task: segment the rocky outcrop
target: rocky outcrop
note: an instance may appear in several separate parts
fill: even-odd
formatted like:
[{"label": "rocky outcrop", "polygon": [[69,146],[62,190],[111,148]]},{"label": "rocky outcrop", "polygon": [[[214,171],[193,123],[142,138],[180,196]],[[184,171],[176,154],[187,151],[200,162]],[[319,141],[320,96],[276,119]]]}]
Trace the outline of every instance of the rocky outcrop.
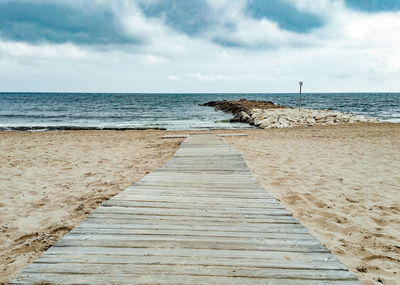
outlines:
[{"label": "rocky outcrop", "polygon": [[284,108],[283,106],[277,105],[270,101],[255,101],[244,99],[239,99],[241,100],[225,101],[227,100],[219,101],[211,101],[201,105],[201,106],[205,106],[214,107],[214,108],[225,112],[234,114],[235,115],[241,112],[245,112],[248,113],[253,109],[257,108],[261,109],[280,108]]},{"label": "rocky outcrop", "polygon": [[244,99],[236,101],[214,101],[204,104],[204,106],[211,106],[217,109],[234,114],[234,118],[230,122],[242,122],[257,126],[264,129],[275,128],[286,128],[300,126],[325,125],[331,125],[345,123],[368,122],[378,122],[378,120],[364,117],[362,116],[349,113],[344,113],[327,110],[319,110],[292,108],[276,105],[269,101],[252,101]]}]

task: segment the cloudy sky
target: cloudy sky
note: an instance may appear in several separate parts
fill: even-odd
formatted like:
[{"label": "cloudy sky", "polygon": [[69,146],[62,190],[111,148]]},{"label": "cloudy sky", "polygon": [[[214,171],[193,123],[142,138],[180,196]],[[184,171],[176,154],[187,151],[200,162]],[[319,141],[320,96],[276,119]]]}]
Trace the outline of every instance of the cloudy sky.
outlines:
[{"label": "cloudy sky", "polygon": [[89,0],[0,0],[0,91],[60,91],[83,92],[296,92],[300,80],[305,81],[305,92],[388,91],[400,91],[400,0]]}]

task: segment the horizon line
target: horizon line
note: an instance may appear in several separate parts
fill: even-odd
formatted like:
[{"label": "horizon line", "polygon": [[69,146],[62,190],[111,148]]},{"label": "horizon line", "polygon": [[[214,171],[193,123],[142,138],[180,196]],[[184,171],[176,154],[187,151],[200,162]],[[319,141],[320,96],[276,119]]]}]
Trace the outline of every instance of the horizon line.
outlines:
[{"label": "horizon line", "polygon": [[[36,94],[34,93],[41,94],[52,94],[56,93],[67,94],[152,94],[156,95],[161,94],[171,95],[176,94],[180,95],[189,94],[249,94],[299,94],[299,92],[92,92],[94,91],[87,92],[81,91],[77,92],[71,91],[0,91],[0,94],[15,93]],[[319,92],[302,92],[302,94],[362,94],[372,93],[381,94],[388,94],[386,93],[400,94],[400,91],[349,91],[327,92],[323,92],[317,91]]]}]

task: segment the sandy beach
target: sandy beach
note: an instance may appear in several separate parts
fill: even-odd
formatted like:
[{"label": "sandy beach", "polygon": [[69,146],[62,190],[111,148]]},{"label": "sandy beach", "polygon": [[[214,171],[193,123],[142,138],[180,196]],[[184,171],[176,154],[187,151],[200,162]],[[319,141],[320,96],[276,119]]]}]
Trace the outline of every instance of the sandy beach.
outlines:
[{"label": "sandy beach", "polygon": [[124,132],[108,131],[71,131],[67,132],[0,132],[0,284],[6,282],[25,266],[81,221],[92,209],[163,164],[167,159],[171,157],[179,145],[179,139],[160,139],[165,132],[157,131],[128,131]]},{"label": "sandy beach", "polygon": [[[247,137],[224,137],[225,141],[242,153],[251,170],[261,184],[277,198],[326,246],[351,270],[357,274],[363,284],[397,284],[400,279],[400,198],[399,194],[400,176],[398,169],[400,158],[400,124],[348,124],[333,126],[321,126],[265,130],[215,131],[248,133]],[[5,282],[82,220],[97,205],[130,185],[168,160],[179,146],[180,139],[161,139],[162,135],[172,132],[156,131],[71,131],[67,132],[0,132],[1,187],[0,196],[0,264],[0,283]]]},{"label": "sandy beach", "polygon": [[229,137],[223,138],[243,155],[252,172],[263,186],[285,205],[308,229],[352,271],[357,274],[363,284],[400,284],[400,173],[399,169],[400,155],[400,124],[349,124],[334,126],[316,126],[309,128],[281,129],[246,131],[248,137]]}]

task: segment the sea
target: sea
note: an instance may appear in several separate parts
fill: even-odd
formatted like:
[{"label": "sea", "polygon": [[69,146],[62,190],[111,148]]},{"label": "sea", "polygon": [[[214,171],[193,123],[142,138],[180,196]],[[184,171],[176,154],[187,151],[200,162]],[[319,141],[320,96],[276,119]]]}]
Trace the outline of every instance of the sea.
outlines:
[{"label": "sea", "polygon": [[310,93],[302,94],[301,99],[298,93],[228,93],[209,93],[205,94],[193,93],[183,94],[113,93],[8,93],[2,92],[0,96],[0,130],[5,131],[19,130],[24,131],[36,131],[78,129],[149,129],[184,130],[219,129],[233,129],[252,128],[248,124],[228,122],[232,115],[200,105],[209,101],[226,100],[233,100],[243,98],[254,100],[267,100],[281,105],[314,109],[326,109],[353,113],[392,122],[400,122],[400,93]]}]

